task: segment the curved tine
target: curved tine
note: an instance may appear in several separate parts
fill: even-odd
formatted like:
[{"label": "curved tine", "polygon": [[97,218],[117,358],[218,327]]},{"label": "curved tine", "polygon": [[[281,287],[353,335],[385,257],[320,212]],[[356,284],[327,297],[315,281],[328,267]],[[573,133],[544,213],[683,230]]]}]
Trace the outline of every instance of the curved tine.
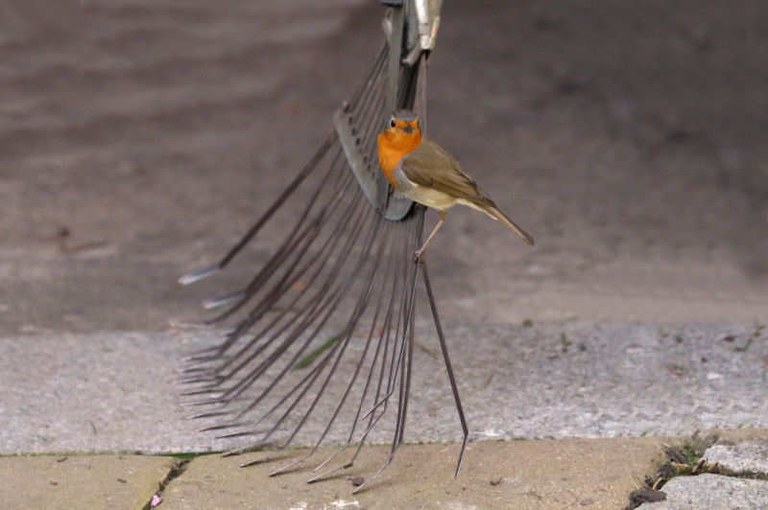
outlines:
[{"label": "curved tine", "polygon": [[284,451],[279,455],[275,455],[275,454],[258,459],[250,460],[252,461],[245,462],[239,465],[240,468],[246,468],[261,464],[264,464],[274,462],[290,457],[293,453]]},{"label": "curved tine", "polygon": [[219,263],[197,269],[184,274],[176,280],[181,286],[186,286],[196,282],[207,278],[220,270]]},{"label": "curved tine", "polygon": [[[328,291],[313,305],[309,311],[312,315],[297,323],[286,325],[284,329],[277,331],[272,337],[265,342],[254,352],[248,355],[246,359],[242,361],[243,368],[259,358],[264,351],[274,342],[278,340],[285,329],[293,325],[293,331],[265,359],[261,361],[232,386],[228,389],[228,396],[236,397],[242,394],[243,390],[254,382],[262,375],[300,338],[302,333],[322,314],[330,315],[340,299],[340,290],[336,289],[332,292]],[[305,346],[309,345],[316,335],[321,331],[318,327],[311,335],[304,340]],[[299,360],[298,355],[293,361]],[[302,351],[306,350],[306,346]]]},{"label": "curved tine", "polygon": [[[244,379],[233,387],[235,392],[232,396],[236,396],[242,393],[243,389],[251,384],[288,349],[298,337],[317,317],[309,317],[310,322],[305,321],[295,326],[294,331],[286,340],[282,342],[270,356],[257,367],[246,375]],[[351,251],[347,245],[347,249],[343,252],[343,256],[339,258],[329,276],[328,281],[333,282],[337,274],[342,268]],[[307,348],[312,339],[314,339],[319,332],[319,327],[307,339],[291,361],[291,366],[295,363]],[[322,323],[323,326],[334,310],[342,296],[335,300],[333,308],[327,313],[325,318]],[[340,290],[342,294],[347,291],[352,281],[348,281]],[[290,366],[287,366],[276,379],[280,381],[290,367]],[[364,215],[371,214],[371,209],[367,208],[364,213],[359,219],[364,219]],[[330,302],[327,297],[321,294],[321,299],[325,300],[326,304]],[[361,225],[355,226],[355,232],[359,231]],[[362,224],[362,220],[357,223]]]},{"label": "curved tine", "polygon": [[[351,272],[352,278],[348,278],[344,286],[336,292],[337,298],[332,308],[328,310],[321,322],[303,345],[290,361],[256,400],[240,412],[239,417],[254,409],[267,394],[280,382],[287,372],[296,362],[304,352],[313,338],[318,334],[332,314],[341,299],[347,292],[360,268],[365,262],[365,257],[361,257],[356,268]],[[303,391],[298,399],[289,409],[293,409],[307,391]],[[334,353],[339,344],[337,343],[330,350],[325,359],[330,355]],[[368,237],[375,237],[377,230],[373,230]],[[283,415],[280,420],[284,420],[287,415]],[[278,356],[283,352],[277,352]],[[366,211],[372,212],[370,208]],[[315,380],[313,377],[311,385]]]},{"label": "curved tine", "polygon": [[297,175],[259,219],[224,256],[218,263],[188,273],[179,278],[179,284],[188,285],[206,278],[226,267],[233,258],[242,250],[263,227],[283,204],[298,188],[322,159],[335,141],[336,133],[331,132],[312,157]]},{"label": "curved tine", "polygon": [[[297,256],[281,280],[274,284],[261,300],[238,325],[225,343],[220,346],[220,353],[224,353],[254,324],[267,312],[273,308],[275,303],[288,291],[298,277],[286,284],[286,279],[290,278],[292,272],[308,252],[309,242],[301,250],[294,249],[289,253],[296,253]],[[331,204],[329,203],[324,206],[313,225],[316,229],[310,241],[314,241],[321,232],[325,218],[325,212]],[[272,258],[270,265],[275,261],[275,268],[266,269],[271,277],[280,262],[280,258]],[[343,189],[349,186],[352,180],[348,174],[347,179],[343,181],[344,185]],[[231,308],[226,314],[231,315],[244,304],[244,302],[236,308]],[[247,291],[249,295],[253,295],[255,288]],[[225,318],[224,316],[220,316],[216,320]],[[281,262],[285,265],[285,259]],[[264,268],[260,273],[264,273]]]},{"label": "curved tine", "polygon": [[[288,408],[276,422],[273,428],[265,437],[266,440],[282,423],[302,400],[308,391],[314,384],[320,374],[330,359],[341,345],[346,349],[351,331],[347,333],[347,338],[344,342],[335,344],[313,370],[318,372],[311,377],[306,385]],[[309,343],[305,343],[283,370],[272,382],[259,398],[241,412],[240,416],[253,409],[265,395],[266,393],[270,392],[283,377],[289,368],[294,365],[297,359],[302,355]],[[289,444],[301,428],[314,409],[317,402],[322,395],[333,372],[332,370],[309,409],[305,414],[297,427],[285,443],[285,445]],[[363,255],[357,265],[358,267],[352,272],[352,276],[357,274],[366,257]],[[348,278],[347,282],[343,290],[342,294],[346,293],[354,278]],[[330,310],[313,335],[323,326],[333,310]],[[376,238],[376,231],[375,229],[370,232],[369,238]],[[294,387],[283,400],[294,392]]]},{"label": "curved tine", "polygon": [[[395,431],[392,443],[389,464],[401,442],[404,434],[405,424],[405,419],[407,414],[408,388],[408,381],[410,378],[410,372],[411,364],[408,358],[412,353],[412,343],[413,337],[412,332],[413,318],[415,311],[415,299],[416,277],[415,271],[411,277],[411,272],[407,272],[411,278],[409,296],[406,302],[406,316],[403,323],[403,327],[402,336],[400,342],[400,350],[394,376],[392,377],[393,384],[398,378],[398,371],[400,371],[399,378],[399,385],[398,406]],[[394,391],[394,384],[389,393],[390,396]]]},{"label": "curved tine", "polygon": [[[316,192],[311,199],[309,204],[287,237],[283,241],[278,249],[261,269],[251,280],[245,288],[243,298],[224,312],[206,321],[209,324],[220,322],[231,316],[245,305],[254,295],[285,263],[286,258],[295,255],[298,262],[307,251],[296,249],[303,243],[309,245],[321,231],[326,212],[333,204],[333,197],[329,197],[327,201],[322,208],[308,224],[306,222],[312,207],[321,194]],[[237,325],[235,337],[242,331],[241,326]],[[335,156],[338,160],[340,149]],[[248,316],[254,316],[253,310]],[[349,178],[345,182],[352,182]]]},{"label": "curved tine", "polygon": [[[348,241],[344,244],[330,242],[331,250],[320,261],[326,270],[325,280],[323,285],[308,302],[313,303],[322,298],[323,294],[327,292],[337,274],[342,270],[352,244],[354,239],[351,235]],[[368,211],[360,197],[357,197],[346,211],[344,211],[345,220],[340,223],[332,234],[334,236],[339,232],[345,230],[349,230],[347,219],[353,219],[355,222],[351,228],[353,234],[359,232],[363,225],[362,220]],[[325,265],[325,260],[330,259],[335,253],[340,251],[341,255],[330,268]]]},{"label": "curved tine", "polygon": [[[377,264],[373,265],[373,273],[369,277],[367,287],[348,323],[345,338],[342,342],[337,343],[330,349],[329,355],[339,347],[339,351],[324,381],[320,387],[315,398],[294,431],[285,443],[288,444],[292,441],[303,426],[324,394],[328,384],[334,375],[360,319],[368,305],[376,271]],[[316,451],[328,433],[347,397],[352,387],[348,386],[331,418],[312,451]],[[375,241],[381,222],[377,221],[370,237],[371,241]],[[372,243],[369,242],[361,256],[362,261],[367,259]],[[378,214],[375,219],[380,220]],[[378,262],[381,257],[376,257]]]},{"label": "curved tine", "polygon": [[[265,308],[271,306],[270,299],[276,300],[311,268],[316,265],[316,270],[311,276],[306,288],[311,288],[325,267],[327,261],[334,253],[334,249],[341,245],[334,242],[339,234],[346,229],[352,218],[359,217],[356,213],[362,203],[358,196],[340,216],[340,220],[324,242],[316,256],[312,257],[295,275],[291,280],[285,281],[291,276],[294,266],[287,271],[285,277],[274,287],[282,287],[268,293],[257,307],[263,304]],[[258,333],[254,335],[252,339],[226,362],[218,367],[218,371],[224,370],[247,352],[253,348],[258,339],[263,337],[277,324],[286,317],[288,313],[306,293],[306,290],[299,293],[274,320]],[[300,311],[292,322],[299,321],[302,315],[308,310],[312,310],[311,303],[316,303],[323,295],[319,292],[315,292],[314,297],[308,300],[309,308]],[[291,324],[284,324],[273,336],[278,336],[288,328]],[[306,247],[301,250],[302,254],[307,252]],[[232,372],[225,377],[232,377]]]},{"label": "curved tine", "polygon": [[[322,372],[322,369],[330,358],[338,344],[331,348],[327,354],[322,358],[308,382],[293,402],[276,421],[268,432],[265,433],[262,440],[266,440],[270,438],[273,433],[277,431],[284,421],[290,415],[293,410],[302,400]],[[283,441],[280,447],[283,448],[287,447],[290,441]]]},{"label": "curved tine", "polygon": [[206,427],[200,430],[202,432],[208,432],[217,431],[235,428],[239,428],[244,425],[240,423],[225,423],[227,424],[222,424]]},{"label": "curved tine", "polygon": [[[249,341],[245,342],[239,350],[227,358],[222,358],[222,362],[214,370],[222,379],[227,380],[232,378],[254,359],[256,358],[265,350],[278,338],[280,334],[290,327],[291,323],[286,323],[268,339],[266,339],[266,333],[272,328],[267,328],[258,334],[254,335]],[[279,287],[286,285],[282,279],[274,289],[267,294],[264,299],[264,306],[260,303],[257,307],[260,315],[273,305],[268,299],[273,298],[275,302],[285,290]],[[285,317],[286,313],[282,312],[278,318]],[[252,326],[249,325],[244,327],[248,329]],[[258,322],[259,318],[255,318],[255,322]],[[290,272],[285,275],[290,277]],[[231,343],[229,347],[235,344]],[[305,246],[302,250],[306,250]]]},{"label": "curved tine", "polygon": [[355,91],[349,103],[352,107],[363,102],[360,100],[362,96],[370,90],[375,82],[383,74],[384,64],[387,60],[388,48],[385,43],[377,56],[377,57],[375,62],[362,85]]},{"label": "curved tine", "polygon": [[241,455],[247,453],[264,450],[266,448],[274,446],[274,442],[258,442],[248,446],[237,448],[232,449],[222,453],[222,457],[224,458]]},{"label": "curved tine", "polygon": [[[385,104],[385,98],[383,93],[375,102],[371,118],[364,127],[364,131],[365,141],[363,145],[364,154],[371,155],[376,162],[376,152],[377,135],[381,127],[379,119],[385,117],[386,113],[384,110]],[[378,170],[378,166],[374,167]]]},{"label": "curved tine", "polygon": [[[341,401],[334,414],[334,418],[340,411],[341,407],[355,382],[356,382],[367,357],[378,324],[381,311],[387,291],[387,283],[385,279],[382,290],[377,292],[378,298],[374,311],[369,330],[364,347],[354,371],[350,379]],[[351,442],[364,399],[367,392],[375,364],[381,345],[382,330],[371,364],[361,397],[361,402],[357,409],[356,415],[353,422],[347,443]],[[391,228],[385,228],[379,247],[375,267],[378,267],[387,249],[391,232]],[[375,271],[371,278],[372,282],[374,277],[381,277],[385,278],[391,274],[391,267],[393,263],[392,257],[386,257],[387,261],[384,271]],[[391,299],[388,307],[390,310],[392,305]],[[382,327],[387,327],[385,323]]]},{"label": "curved tine", "polygon": [[361,103],[357,109],[353,113],[353,118],[355,122],[358,133],[363,133],[362,139],[368,142],[370,135],[370,129],[371,125],[376,125],[377,132],[383,116],[377,115],[380,109],[379,105],[385,100],[382,74],[379,78],[371,87],[365,102]]},{"label": "curved tine", "polygon": [[[358,407],[350,429],[350,433],[347,441],[350,443],[354,435],[371,382],[375,373],[375,367],[383,344],[384,346],[384,353],[382,357],[374,403],[378,398],[383,380],[384,368],[386,365],[388,346],[390,335],[389,333],[391,325],[397,287],[398,278],[393,278],[391,287],[392,289],[379,336],[366,380],[360,399]],[[394,272],[388,271],[388,273],[397,275],[399,271],[395,270]],[[388,260],[393,261],[393,257],[390,256]]]},{"label": "curved tine", "polygon": [[422,276],[424,281],[431,310],[438,335],[440,346],[454,399],[455,404],[463,432],[463,440],[454,476],[455,478],[458,476],[464,457],[469,433],[457,385],[440,320],[436,305],[435,298],[429,278],[426,263],[423,259],[420,259],[420,264]]},{"label": "curved tine", "polygon": [[[405,306],[404,297],[405,287],[401,288],[407,281],[407,272],[408,264],[402,263],[398,265],[399,272],[393,277],[393,293],[397,292],[401,296],[397,300],[393,295],[393,301],[397,301],[397,310],[390,309],[391,315],[387,318],[386,339],[384,345],[384,352],[381,363],[376,391],[373,400],[374,404],[371,409],[363,416],[363,419],[369,418],[369,427],[374,421],[374,413],[377,408],[383,404],[382,413],[386,412],[388,397],[380,401],[385,371],[388,364],[389,366],[389,375],[383,392],[387,393],[393,385],[392,375],[394,371],[396,345],[399,339],[400,323],[403,316],[403,310]],[[401,239],[401,249],[403,253],[407,252],[407,244]],[[389,351],[392,343],[392,352],[390,357]],[[397,257],[396,250],[392,256]],[[393,317],[395,321],[394,326],[392,325]],[[401,257],[401,261],[406,259]]]},{"label": "curved tine", "polygon": [[310,452],[295,459],[291,461],[287,464],[273,471],[268,474],[269,477],[273,477],[281,475],[293,470],[297,466],[308,460],[314,453],[314,451],[310,451]]},{"label": "curved tine", "polygon": [[[350,443],[356,427],[362,407],[373,373],[373,368],[383,344],[384,344],[384,352],[376,393],[374,401],[378,400],[387,357],[386,351],[388,350],[389,334],[395,300],[399,281],[407,281],[407,269],[410,265],[410,257],[389,257],[393,261],[397,261],[398,267],[394,274],[399,273],[404,276],[405,280],[398,277],[393,278],[391,287],[392,291],[385,315],[381,333],[379,337],[364,391],[360,401],[347,444],[315,469],[320,469],[345,450]],[[362,449],[369,434],[375,428],[386,413],[387,400],[385,400],[383,406],[378,413],[373,413],[367,427],[357,442],[357,446],[351,459],[346,463],[331,470],[317,475],[309,479],[307,483],[313,483],[326,478],[339,471],[353,466]],[[409,253],[407,243],[403,243],[403,254]],[[400,316],[399,310],[395,315]],[[402,305],[403,299],[398,302]]]},{"label": "curved tine", "polygon": [[[307,480],[307,483],[314,483],[326,478],[339,471],[352,467],[360,453],[370,432],[375,429],[379,422],[386,412],[386,403],[385,406],[379,413],[374,415],[368,426],[360,438],[357,442],[357,446],[352,457],[348,462],[330,470],[324,473],[321,473]],[[344,451],[350,444],[348,441],[347,443],[329,458],[318,466],[315,470],[319,470],[320,469],[334,458]]]},{"label": "curved tine", "polygon": [[377,86],[377,94],[371,101],[364,116],[361,115],[358,121],[358,127],[362,134],[364,154],[369,155],[375,154],[373,147],[376,141],[378,132],[382,127],[381,123],[387,114],[384,110],[386,99],[384,91],[384,81],[382,80]]},{"label": "curved tine", "polygon": [[352,490],[352,494],[355,495],[366,489],[369,485],[379,477],[382,473],[392,462],[394,458],[393,452],[388,457],[386,462],[379,468],[375,474],[367,479],[359,486]]},{"label": "curved tine", "polygon": [[318,473],[322,469],[348,448],[349,444],[348,443],[336,448],[336,451],[323,461],[314,468],[313,467],[313,471],[319,474],[317,474],[305,481],[309,484],[314,483],[323,479],[327,476],[340,470],[343,469],[343,466],[339,466],[335,468],[330,471],[324,473]]},{"label": "curved tine", "polygon": [[[405,357],[403,361],[402,374],[400,381],[400,390],[395,442],[399,446],[403,442],[412,375],[412,369],[414,334],[416,306],[415,293],[416,283],[418,276],[418,264],[409,264],[412,269],[409,273],[411,280],[411,293],[408,301],[407,316],[405,322],[404,338],[407,335],[407,345],[408,349]],[[417,216],[415,234],[414,236],[408,236],[412,239],[415,246],[420,246],[424,220],[424,212]]]},{"label": "curved tine", "polygon": [[[397,337],[394,342],[399,344],[399,351],[396,364],[394,353],[391,360],[390,373],[387,383],[386,393],[362,418],[366,418],[372,414],[374,410],[385,403],[394,392],[396,380],[399,374],[399,365],[403,357],[407,341],[405,336],[408,328],[407,324],[410,317],[413,313],[414,298],[416,289],[416,274],[410,271],[412,264],[403,264],[401,277],[403,278],[403,285],[397,317],[397,324],[395,328],[395,333]],[[407,237],[402,244],[402,248],[403,252],[401,256],[410,258],[410,254],[409,250],[412,246]],[[416,216],[416,232],[418,233],[423,225],[423,209],[421,209],[422,217]]]},{"label": "curved tine", "polygon": [[212,411],[198,414],[187,417],[190,419],[198,419],[216,417],[220,417],[230,415],[232,411],[226,410],[219,411]]},{"label": "curved tine", "polygon": [[290,196],[297,190],[300,185],[312,172],[316,166],[322,159],[335,141],[336,136],[335,131],[330,133],[312,157],[305,165],[299,173],[289,185],[278,197],[261,217],[224,256],[218,263],[218,267],[222,269],[227,266],[232,259],[246,246]]},{"label": "curved tine", "polygon": [[202,305],[204,309],[209,310],[221,307],[243,299],[246,295],[245,290],[240,290],[238,291],[230,292],[222,294],[203,300]]}]

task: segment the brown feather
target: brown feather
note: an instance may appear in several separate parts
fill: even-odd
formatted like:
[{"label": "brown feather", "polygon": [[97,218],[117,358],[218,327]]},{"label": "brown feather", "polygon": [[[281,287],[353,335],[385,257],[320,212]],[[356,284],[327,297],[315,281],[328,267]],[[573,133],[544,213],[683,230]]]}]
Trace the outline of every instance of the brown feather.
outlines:
[{"label": "brown feather", "polygon": [[433,189],[451,196],[468,202],[514,231],[529,245],[534,245],[534,238],[502,212],[496,205],[494,201],[480,190],[474,180],[462,170],[460,164],[436,143],[429,141],[423,141],[418,147],[403,158],[400,165],[406,177],[412,182],[420,186]]}]

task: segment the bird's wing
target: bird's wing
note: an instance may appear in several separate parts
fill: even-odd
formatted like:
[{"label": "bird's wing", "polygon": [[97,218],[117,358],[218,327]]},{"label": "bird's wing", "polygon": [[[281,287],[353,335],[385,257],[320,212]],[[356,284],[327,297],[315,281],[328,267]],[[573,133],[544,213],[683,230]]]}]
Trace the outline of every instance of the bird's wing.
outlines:
[{"label": "bird's wing", "polygon": [[401,168],[406,177],[412,182],[417,185],[430,188],[450,195],[457,198],[462,198],[474,202],[482,203],[488,201],[487,197],[479,191],[476,182],[462,170],[459,164],[450,154],[435,143],[430,141],[425,141],[416,149],[404,157],[401,162]]}]

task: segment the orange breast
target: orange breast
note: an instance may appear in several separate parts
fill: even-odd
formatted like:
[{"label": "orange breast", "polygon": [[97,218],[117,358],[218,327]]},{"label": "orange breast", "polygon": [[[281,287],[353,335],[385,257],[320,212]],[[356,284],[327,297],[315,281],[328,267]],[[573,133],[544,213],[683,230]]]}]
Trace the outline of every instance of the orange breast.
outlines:
[{"label": "orange breast", "polygon": [[379,163],[382,171],[387,179],[393,187],[398,187],[394,177],[394,173],[403,157],[418,147],[421,141],[421,137],[393,137],[384,132],[379,134],[377,139]]}]

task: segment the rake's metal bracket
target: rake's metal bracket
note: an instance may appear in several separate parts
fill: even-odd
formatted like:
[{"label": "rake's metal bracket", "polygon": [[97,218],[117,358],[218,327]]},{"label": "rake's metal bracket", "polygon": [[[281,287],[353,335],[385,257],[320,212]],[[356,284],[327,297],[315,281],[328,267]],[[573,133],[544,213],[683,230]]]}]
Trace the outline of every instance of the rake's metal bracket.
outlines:
[{"label": "rake's metal bracket", "polygon": [[[383,21],[383,28],[387,43],[386,79],[382,83],[384,96],[383,109],[376,122],[384,122],[388,114],[400,109],[413,109],[417,82],[419,78],[419,61],[422,55],[434,49],[436,36],[439,26],[442,0],[380,0],[388,9]],[[369,131],[359,124],[350,105],[345,103],[334,115],[333,123],[346,158],[367,200],[390,221],[399,221],[407,217],[413,205],[411,201],[393,194],[389,184],[379,170],[375,146],[365,139],[363,134]]]}]

